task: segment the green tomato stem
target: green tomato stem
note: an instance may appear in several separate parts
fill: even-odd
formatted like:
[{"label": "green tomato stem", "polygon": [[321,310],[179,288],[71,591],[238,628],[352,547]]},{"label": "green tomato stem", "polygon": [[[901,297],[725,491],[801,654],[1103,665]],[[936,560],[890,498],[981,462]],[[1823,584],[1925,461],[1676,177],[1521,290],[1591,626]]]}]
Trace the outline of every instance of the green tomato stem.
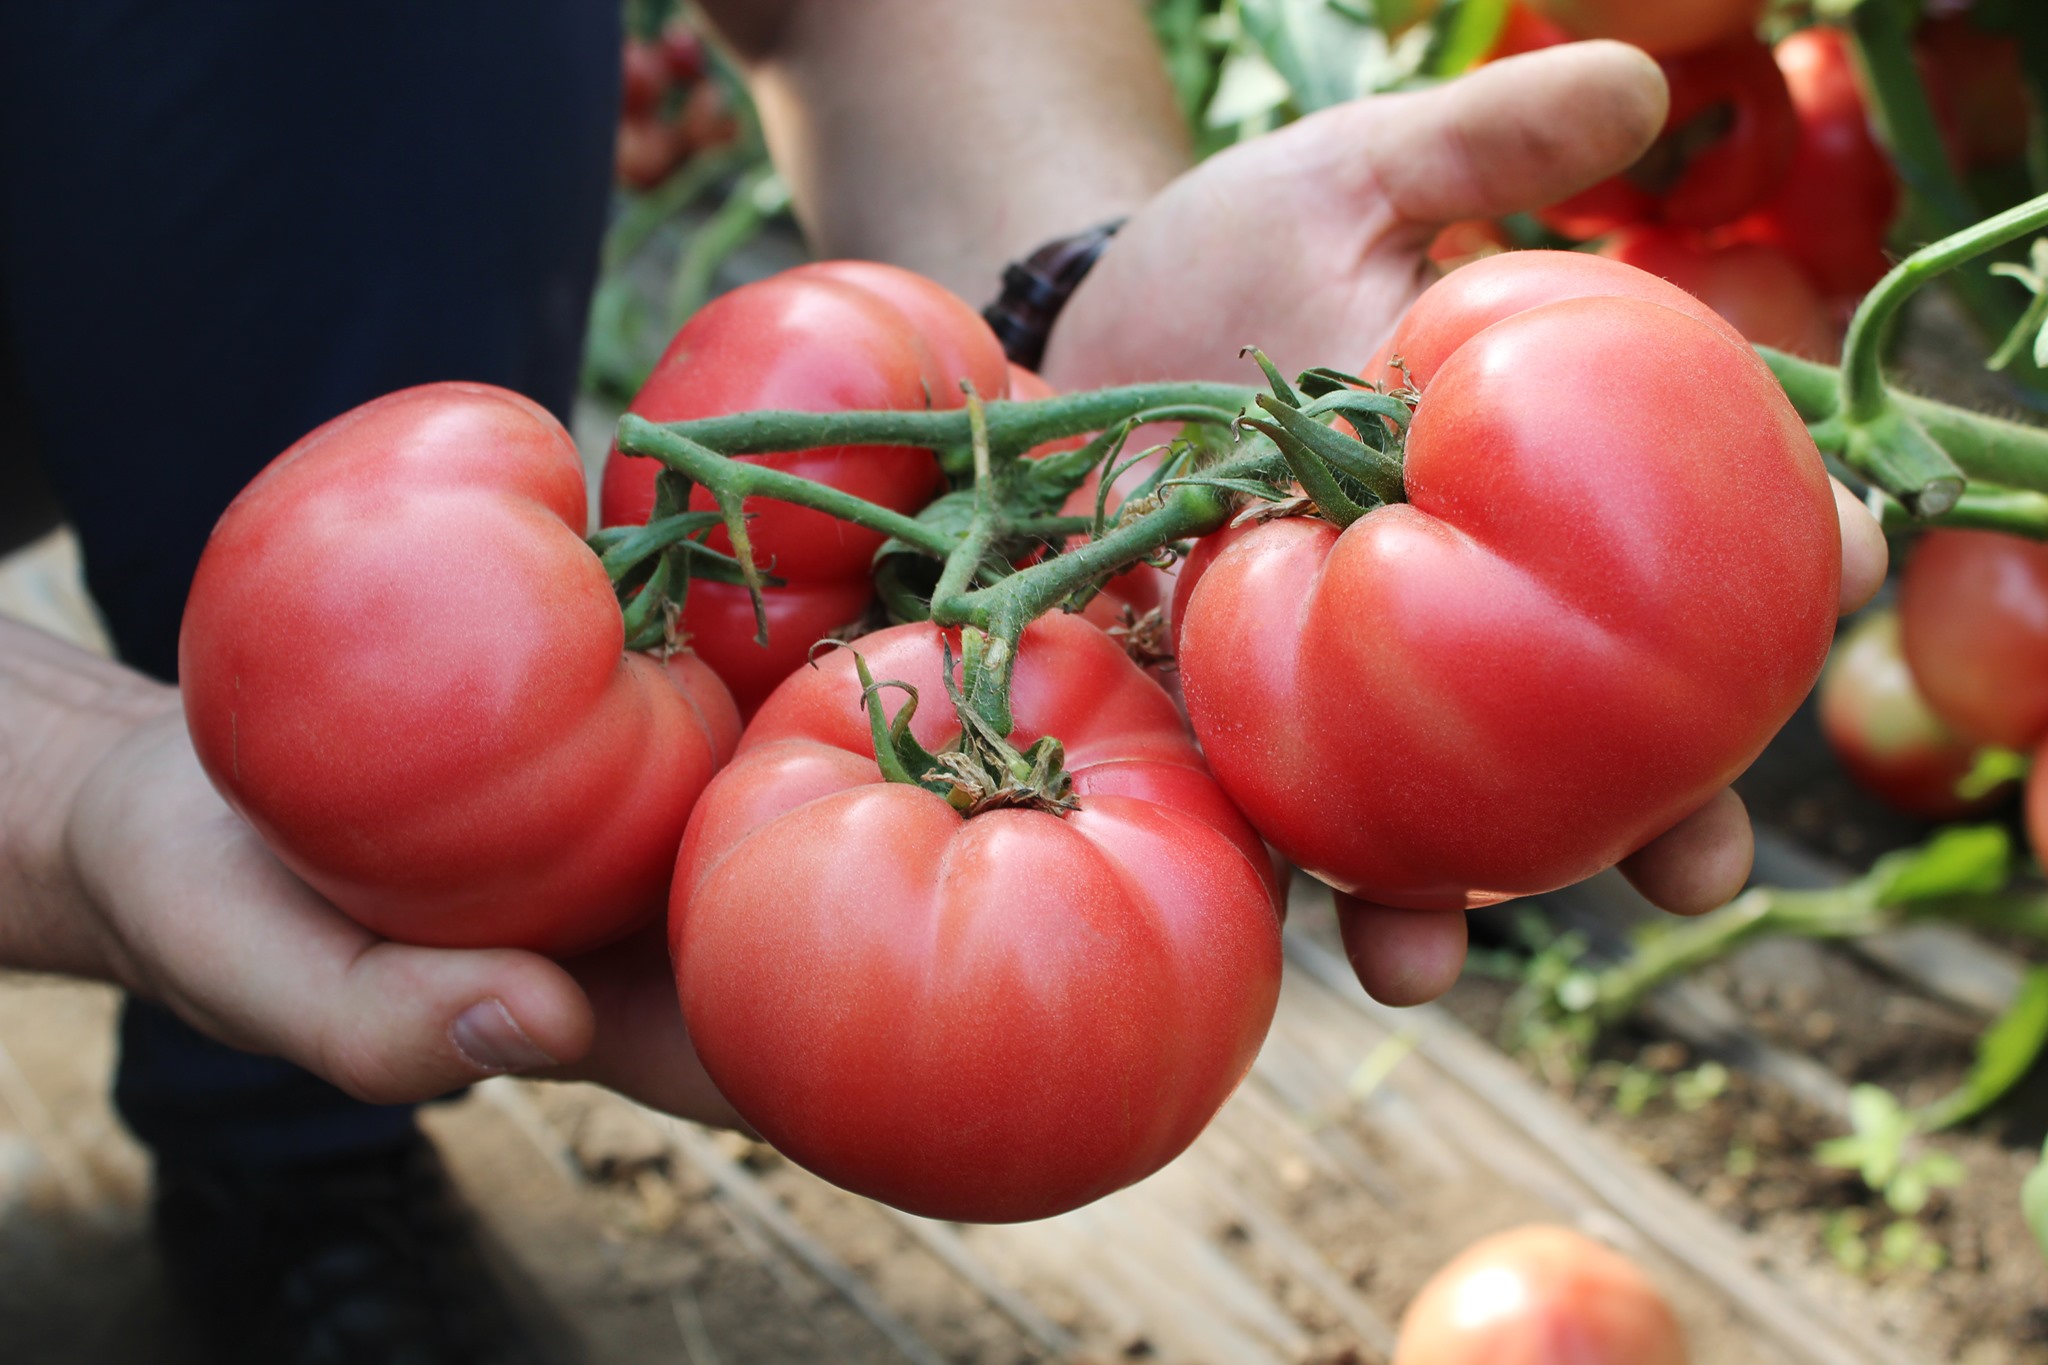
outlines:
[{"label": "green tomato stem", "polygon": [[2030,491],[1997,489],[1982,485],[1971,485],[1949,511],[1935,518],[1915,518],[1898,501],[1874,490],[1869,500],[1873,514],[1888,533],[1904,532],[1935,527],[1994,531],[2048,541],[2048,494]]},{"label": "green tomato stem", "polygon": [[[1199,382],[1146,384],[1072,394],[1034,402],[998,401],[985,405],[991,450],[1004,453],[1027,450],[1046,442],[1106,429],[1141,413],[1145,420],[1229,422],[1249,405],[1258,390],[1243,386]],[[834,413],[756,412],[665,425],[660,429],[730,456],[847,445],[897,445],[935,448],[968,446],[972,426],[966,408],[944,410]]]},{"label": "green tomato stem", "polygon": [[[723,506],[751,496],[763,496],[810,508],[883,533],[943,559],[955,548],[953,538],[913,518],[818,482],[759,465],[745,464],[721,454],[682,433],[683,428],[697,424],[659,425],[629,413],[619,420],[618,443],[621,452],[652,457],[711,491]],[[755,450],[781,450],[848,443],[830,438],[821,441],[781,443],[751,447]],[[764,419],[793,417],[797,414],[757,414]],[[897,414],[846,414],[887,418]],[[738,555],[744,565],[750,558]],[[736,550],[742,542],[734,536]]]},{"label": "green tomato stem", "polygon": [[[1898,410],[1913,419],[1972,481],[2008,489],[2024,489],[2048,493],[2048,430],[2032,427],[1892,390],[1887,397]],[[1764,347],[1757,347],[1822,451],[1841,454],[1847,442],[1848,427],[1842,416],[1844,380],[1841,371]]]},{"label": "green tomato stem", "polygon": [[1888,325],[1906,301],[1930,280],[2017,239],[2048,228],[2048,196],[2040,197],[1974,224],[1914,253],[1892,270],[1863,300],[1851,323],[1845,345],[1842,375],[1844,416],[1852,425],[1872,421],[1885,411],[1887,397],[1881,370],[1881,339]]}]

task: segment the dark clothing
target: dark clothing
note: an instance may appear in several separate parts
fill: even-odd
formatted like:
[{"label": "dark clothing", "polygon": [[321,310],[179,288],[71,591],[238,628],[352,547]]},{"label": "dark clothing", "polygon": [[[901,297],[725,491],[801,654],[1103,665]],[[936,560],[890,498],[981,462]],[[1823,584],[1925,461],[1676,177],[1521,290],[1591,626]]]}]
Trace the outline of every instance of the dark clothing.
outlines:
[{"label": "dark clothing", "polygon": [[[383,392],[444,378],[489,381],[527,393],[567,419],[608,197],[620,67],[617,0],[365,0],[349,5],[292,5],[269,0],[8,0],[0,5],[0,350],[4,465],[22,460],[21,428],[82,541],[88,582],[123,660],[161,679],[174,678],[179,615],[205,538],[228,501],[271,458],[316,425]],[[404,1129],[410,1111],[369,1109],[284,1063],[233,1052],[205,1040],[162,1011],[134,1005],[125,1020],[119,1098],[125,1118],[152,1144],[252,1163],[311,1159]]]}]

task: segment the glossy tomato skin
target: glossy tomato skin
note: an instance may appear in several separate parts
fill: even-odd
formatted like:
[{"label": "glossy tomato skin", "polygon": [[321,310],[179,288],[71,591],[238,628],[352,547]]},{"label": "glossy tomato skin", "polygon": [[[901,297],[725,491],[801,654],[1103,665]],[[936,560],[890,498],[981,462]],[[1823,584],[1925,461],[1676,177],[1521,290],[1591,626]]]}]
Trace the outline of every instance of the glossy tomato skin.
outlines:
[{"label": "glossy tomato skin", "polygon": [[1729,229],[1731,238],[1773,246],[1797,261],[1827,294],[1861,294],[1891,268],[1883,245],[1899,203],[1899,184],[1889,161],[1873,136],[1845,34],[1830,26],[1817,26],[1798,33],[1777,44],[1773,54],[1789,88],[1799,124],[1791,169],[1780,187],[1762,206]]},{"label": "glossy tomato skin", "polygon": [[[1012,693],[1020,746],[1049,731],[1063,738],[1081,809],[1064,816],[1005,809],[964,818],[936,794],[879,779],[850,653],[837,651],[786,681],[747,729],[739,756],[699,806],[679,856],[670,927],[680,998],[693,1042],[721,1092],[783,1154],[843,1187],[925,1216],[993,1222],[1041,1218],[1084,1204],[1153,1172],[1189,1144],[1245,1074],[1274,1012],[1280,966],[1277,876],[1258,839],[1208,776],[1170,701],[1096,628],[1058,614],[1033,625],[1022,644]],[[913,731],[933,750],[958,733],[941,681],[940,633],[928,624],[893,627],[858,642],[876,678],[908,681],[920,691]]]},{"label": "glossy tomato skin", "polygon": [[[1478,331],[1514,315],[1548,303],[1587,297],[1635,298],[1659,304],[1697,320],[1739,346],[1745,341],[1739,332],[1709,306],[1687,291],[1644,271],[1604,257],[1579,252],[1523,251],[1485,258],[1459,269],[1429,288],[1427,308],[1417,305],[1402,318],[1384,352],[1403,361],[1407,380],[1424,389],[1450,355]],[[1368,365],[1363,376],[1394,386],[1403,382],[1404,374],[1381,361]]]},{"label": "glossy tomato skin", "polygon": [[[992,332],[968,305],[941,287],[908,271],[872,262],[819,262],[739,288],[711,302],[678,332],[629,410],[653,421],[675,421],[763,409],[819,411],[948,408],[964,404],[963,379],[991,399],[1007,394],[1007,363]],[[857,619],[869,596],[870,564],[884,537],[827,515],[770,499],[747,500],[755,561],[788,583],[766,591],[771,629],[768,645],[757,645],[751,612],[734,612],[716,585],[693,585],[685,616],[694,644],[731,686],[744,714],[750,714],[782,678],[803,663],[818,635]],[[936,459],[929,451],[898,447],[839,447],[745,457],[843,490],[904,513],[916,512],[944,488]],[[613,451],[604,471],[600,518],[606,526],[643,524],[653,508],[657,462]],[[701,486],[693,491],[691,508],[710,511],[716,503]],[[721,529],[709,539],[714,549],[731,550]],[[802,629],[775,631],[776,621],[803,623]],[[697,604],[700,593],[719,602]]]},{"label": "glossy tomato skin", "polygon": [[1923,535],[1913,548],[1901,580],[1899,601],[1902,646],[1913,675],[1930,707],[1969,740],[2027,751],[2048,735],[2048,545],[1997,532],[1940,530]]},{"label": "glossy tomato skin", "polygon": [[1428,1282],[1404,1315],[1393,1365],[1686,1365],[1689,1358],[1680,1324],[1666,1299],[1643,1271],[1621,1255],[1571,1229],[1533,1225],[1486,1238],[1462,1253]]},{"label": "glossy tomato skin", "polygon": [[1635,222],[1656,222],[1700,230],[1732,222],[1765,201],[1783,183],[1791,166],[1798,137],[1798,121],[1787,86],[1769,47],[1749,36],[1714,47],[1661,59],[1672,98],[1665,128],[1649,153],[1631,169],[1537,214],[1553,230],[1576,240],[1590,240]]},{"label": "glossy tomato skin", "polygon": [[1570,37],[1580,39],[1608,38],[1628,43],[1661,57],[1690,53],[1753,35],[1765,7],[1764,0],[1613,0],[1526,0],[1528,7]]},{"label": "glossy tomato skin", "polygon": [[1615,234],[1600,245],[1600,254],[1660,277],[1692,293],[1729,321],[1747,340],[1817,360],[1833,361],[1841,349],[1826,301],[1798,264],[1779,250],[1759,243],[1739,242],[1713,246],[1691,234],[1667,228],[1640,226]]},{"label": "glossy tomato skin", "polygon": [[1832,636],[1840,572],[1839,526],[1825,471],[1804,428],[1753,351],[1683,313],[1635,298],[1579,298],[1521,312],[1471,335],[1427,380],[1407,445],[1407,502],[1374,510],[1343,531],[1317,518],[1284,519],[1247,529],[1210,561],[1189,594],[1178,649],[1189,716],[1220,783],[1279,851],[1341,891],[1375,902],[1420,908],[1470,906],[1561,887],[1615,863],[1701,805],[1750,763],[1815,682]]},{"label": "glossy tomato skin", "polygon": [[275,461],[232,502],[209,540],[188,601],[180,639],[180,684],[195,748],[213,782],[291,869],[362,924],[389,938],[439,947],[517,946],[566,955],[627,932],[663,904],[675,845],[695,798],[737,739],[738,719],[720,683],[688,655],[664,664],[624,650],[623,621],[604,572],[579,535],[585,517],[581,463],[566,431],[536,403],[487,385],[444,383],[402,391],[357,408],[309,434]]},{"label": "glossy tomato skin", "polygon": [[1901,648],[1898,614],[1890,609],[1873,612],[1838,640],[1818,688],[1818,716],[1822,732],[1841,764],[1862,787],[1899,810],[1932,821],[1952,820],[1991,809],[2006,795],[2001,791],[1971,801],[1958,795],[1957,786],[1975,765],[1977,746],[1962,738],[1929,707],[1914,681]]}]

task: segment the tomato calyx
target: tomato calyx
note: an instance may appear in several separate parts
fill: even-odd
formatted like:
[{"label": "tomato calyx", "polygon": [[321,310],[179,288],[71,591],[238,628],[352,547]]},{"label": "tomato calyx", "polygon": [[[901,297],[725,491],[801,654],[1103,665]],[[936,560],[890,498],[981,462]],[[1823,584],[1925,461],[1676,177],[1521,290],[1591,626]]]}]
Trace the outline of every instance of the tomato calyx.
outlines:
[{"label": "tomato calyx", "polygon": [[[1062,815],[1079,808],[1065,764],[1064,747],[1058,739],[1045,735],[1022,752],[965,701],[955,680],[950,646],[944,649],[946,686],[963,730],[957,740],[936,753],[925,748],[912,734],[911,723],[920,701],[917,687],[895,679],[875,680],[865,658],[855,650],[854,661],[868,715],[876,760],[886,781],[918,786],[938,795],[967,819],[995,809],[1020,809]],[[893,717],[887,715],[880,694],[891,687],[908,695]]]},{"label": "tomato calyx", "polygon": [[[1358,377],[1329,369],[1311,369],[1296,380],[1308,398],[1306,404],[1258,347],[1245,349],[1266,375],[1273,392],[1256,396],[1255,404],[1270,420],[1241,416],[1236,425],[1261,432],[1278,448],[1304,494],[1323,517],[1340,526],[1349,526],[1371,508],[1405,500],[1402,472],[1404,439],[1415,409],[1415,399],[1404,392],[1388,393]],[[1353,435],[1337,429],[1331,418],[1342,418]]]}]

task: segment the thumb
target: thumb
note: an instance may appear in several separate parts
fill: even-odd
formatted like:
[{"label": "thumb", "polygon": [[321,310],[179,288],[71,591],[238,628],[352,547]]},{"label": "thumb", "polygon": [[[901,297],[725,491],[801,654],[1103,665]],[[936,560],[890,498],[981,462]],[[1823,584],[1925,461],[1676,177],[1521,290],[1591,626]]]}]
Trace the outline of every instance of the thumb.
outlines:
[{"label": "thumb", "polygon": [[1408,222],[1436,225],[1466,218],[1490,218],[1546,206],[1585,189],[1635,163],[1660,133],[1668,110],[1668,91],[1660,68],[1646,53],[1627,45],[1605,41],[1568,44],[1492,63],[1436,89],[1370,102],[1373,120],[1366,168],[1395,214]]}]

